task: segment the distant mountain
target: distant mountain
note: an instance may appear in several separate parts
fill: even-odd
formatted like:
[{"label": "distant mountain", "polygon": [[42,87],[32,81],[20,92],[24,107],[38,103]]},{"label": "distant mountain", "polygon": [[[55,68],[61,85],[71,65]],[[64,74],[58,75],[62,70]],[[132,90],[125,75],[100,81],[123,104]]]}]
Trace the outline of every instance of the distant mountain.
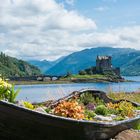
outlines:
[{"label": "distant mountain", "polygon": [[31,60],[27,62],[37,67],[41,70],[42,73],[44,73],[49,69],[55,65],[55,63],[50,61],[45,60],[39,61],[41,60]]},{"label": "distant mountain", "polygon": [[7,77],[16,76],[26,76],[39,75],[41,73],[39,69],[36,67],[22,60],[19,60],[15,58],[8,56],[3,53],[0,53],[0,74]]},{"label": "distant mountain", "polygon": [[[128,53],[130,54],[121,55],[119,59],[120,61],[118,64],[121,68],[121,71],[123,75],[131,75],[129,76],[133,75],[131,76],[136,75],[140,75],[140,51],[136,51],[138,52]],[[117,63],[117,59],[115,62]],[[121,62],[121,65],[120,63]]]},{"label": "distant mountain", "polygon": [[68,72],[74,73],[74,74],[79,72],[77,71],[93,66],[95,66],[96,63],[96,59],[97,55],[107,55],[112,56],[113,60],[113,65],[116,67],[121,67],[121,71],[123,75],[140,75],[140,51],[134,50],[135,49],[123,48],[119,48],[103,47],[99,47],[97,48],[87,49],[77,52],[71,54],[66,57],[52,67],[46,71],[46,74],[55,75],[64,75]]},{"label": "distant mountain", "polygon": [[64,59],[64,57],[60,57],[60,58],[54,61],[40,60],[30,60],[27,62],[37,67],[41,70],[42,74],[45,74],[45,72],[58,63],[62,60]]}]

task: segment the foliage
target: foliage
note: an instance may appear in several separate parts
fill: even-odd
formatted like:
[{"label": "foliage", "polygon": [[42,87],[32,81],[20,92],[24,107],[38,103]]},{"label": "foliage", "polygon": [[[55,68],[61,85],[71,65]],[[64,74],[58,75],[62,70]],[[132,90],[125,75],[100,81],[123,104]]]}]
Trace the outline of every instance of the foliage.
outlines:
[{"label": "foliage", "polygon": [[98,98],[100,97],[96,97],[95,99],[96,105],[105,105],[104,101],[101,99]]},{"label": "foliage", "polygon": [[134,115],[134,105],[133,107],[132,103],[124,101],[123,101],[119,103],[119,110],[122,116],[126,116],[131,117]]},{"label": "foliage", "polygon": [[96,107],[95,112],[96,114],[106,116],[108,114],[108,110],[106,106],[104,105],[100,105]]},{"label": "foliage", "polygon": [[50,109],[49,107],[44,110],[48,113],[52,112],[51,111],[51,107]]},{"label": "foliage", "polygon": [[128,94],[124,92],[117,93],[111,92],[108,94],[109,97],[115,100],[121,100],[119,99],[129,100],[135,102],[140,103],[140,92],[138,91],[139,92],[132,93],[128,93]]},{"label": "foliage", "polygon": [[0,74],[1,74],[6,77],[17,76],[27,76],[40,74],[40,70],[36,67],[31,65],[24,61],[16,59],[17,58],[14,58],[7,56],[3,53],[0,53]]},{"label": "foliage", "polygon": [[7,94],[6,99],[8,99],[8,101],[14,103],[17,96],[20,91],[20,89],[17,89],[15,92],[15,88],[13,84],[12,87],[8,92],[7,90],[6,96]]},{"label": "foliage", "polygon": [[34,109],[34,106],[29,102],[25,101],[23,102],[25,107],[32,110]]},{"label": "foliage", "polygon": [[81,94],[79,100],[79,101],[85,105],[87,105],[89,103],[95,103],[95,100],[93,96],[91,95],[93,94],[87,93],[83,93],[85,94]]},{"label": "foliage", "polygon": [[69,70],[66,75],[66,77],[71,77],[72,75],[72,74]]},{"label": "foliage", "polygon": [[12,85],[5,81],[1,78],[0,79],[0,100],[8,100],[10,102],[14,103],[17,96],[20,90],[19,88],[16,92],[14,86],[15,85]]},{"label": "foliage", "polygon": [[98,105],[103,105],[104,103],[105,102],[97,97],[93,97],[92,94],[87,92],[88,93],[85,93],[81,95],[80,96],[79,100],[81,104],[82,103],[85,105],[89,105],[87,104],[92,103],[97,106]]},{"label": "foliage", "polygon": [[125,117],[120,116],[116,116],[118,117],[114,118],[115,121],[121,121],[125,119]]},{"label": "foliage", "polygon": [[138,110],[140,110],[140,106],[139,106],[135,108]]},{"label": "foliage", "polygon": [[133,107],[132,103],[125,101],[121,101],[123,102],[112,104],[114,103],[108,103],[107,106],[110,111],[115,111],[115,114],[119,114],[123,117],[128,116],[128,117],[132,117],[134,114],[134,105]]},{"label": "foliage", "polygon": [[134,129],[136,130],[140,130],[140,123],[136,123],[138,124],[135,124]]},{"label": "foliage", "polygon": [[60,116],[71,118],[77,119],[80,120],[85,118],[84,113],[84,109],[82,105],[81,105],[76,101],[63,101],[59,103],[54,109],[54,114]]},{"label": "foliage", "polygon": [[85,110],[85,119],[88,120],[92,120],[96,115],[94,111],[89,110]]},{"label": "foliage", "polygon": [[87,74],[85,70],[81,70],[80,72],[79,70],[79,75],[86,75]]}]

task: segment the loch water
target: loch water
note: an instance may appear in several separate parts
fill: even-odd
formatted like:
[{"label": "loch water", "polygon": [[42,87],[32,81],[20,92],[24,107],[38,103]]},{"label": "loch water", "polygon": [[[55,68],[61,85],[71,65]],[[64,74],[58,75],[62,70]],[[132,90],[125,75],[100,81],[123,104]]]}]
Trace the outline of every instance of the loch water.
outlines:
[{"label": "loch water", "polygon": [[129,92],[136,91],[140,90],[140,76],[135,76],[131,77],[125,77],[125,79],[135,81],[133,82],[129,82],[111,83],[80,83],[62,84],[53,84],[29,85],[17,85],[15,89],[20,88],[21,90],[18,96],[17,95],[17,100],[24,100],[32,102],[40,102],[48,100],[55,100],[67,95],[74,91],[83,89],[87,88],[91,88],[101,90],[107,92],[111,90],[112,91],[118,92],[122,91]]}]

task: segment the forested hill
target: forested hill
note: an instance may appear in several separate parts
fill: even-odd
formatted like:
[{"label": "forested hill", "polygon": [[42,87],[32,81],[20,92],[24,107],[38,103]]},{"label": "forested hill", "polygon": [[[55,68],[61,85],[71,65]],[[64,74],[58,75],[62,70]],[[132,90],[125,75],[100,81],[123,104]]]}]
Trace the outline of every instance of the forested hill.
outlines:
[{"label": "forested hill", "polygon": [[0,55],[0,74],[6,77],[17,76],[26,76],[39,75],[41,73],[40,70],[36,67],[22,60],[19,60],[15,58],[8,56],[1,52]]}]

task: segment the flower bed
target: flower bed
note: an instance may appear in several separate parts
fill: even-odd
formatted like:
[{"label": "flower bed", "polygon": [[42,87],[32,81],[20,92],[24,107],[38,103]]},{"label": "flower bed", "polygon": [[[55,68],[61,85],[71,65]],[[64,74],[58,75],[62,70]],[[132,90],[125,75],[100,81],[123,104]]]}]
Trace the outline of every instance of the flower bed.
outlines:
[{"label": "flower bed", "polygon": [[137,107],[135,106],[130,102],[124,100],[117,103],[114,103],[110,102],[106,103],[101,99],[98,97],[94,97],[93,94],[89,93],[84,93],[77,96],[74,96],[66,100],[62,100],[51,109],[47,112],[58,116],[59,116],[76,119],[79,120],[87,120],[99,122],[105,122],[118,121],[125,120],[131,118],[136,117],[140,115],[140,107]]}]

